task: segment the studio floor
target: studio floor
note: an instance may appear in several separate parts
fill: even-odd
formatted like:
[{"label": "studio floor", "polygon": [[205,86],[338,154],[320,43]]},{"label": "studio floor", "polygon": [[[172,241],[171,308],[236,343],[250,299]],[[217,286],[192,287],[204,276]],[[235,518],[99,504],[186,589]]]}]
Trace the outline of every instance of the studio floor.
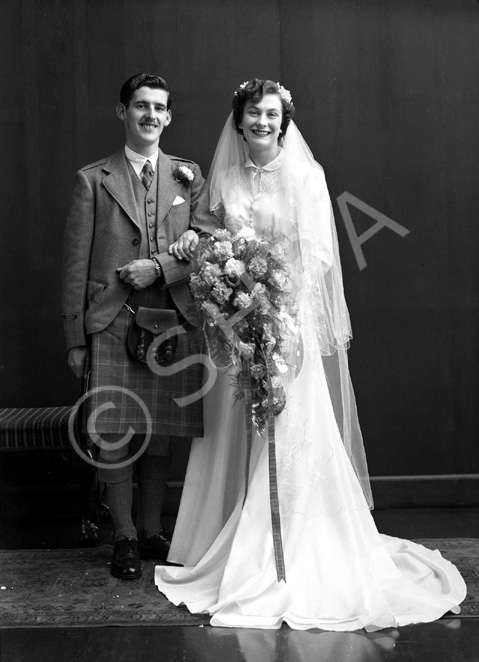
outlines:
[{"label": "studio floor", "polygon": [[[148,627],[101,627],[0,629],[0,662],[7,662],[191,662],[369,662],[414,660],[420,662],[479,662],[479,618],[458,616],[431,623],[372,633],[335,633],[313,630],[302,632],[292,630],[286,626],[276,631],[225,629],[206,626]],[[33,495],[11,495],[3,500],[0,534],[0,549],[65,548],[75,546],[78,536],[78,520],[67,507],[56,508],[53,496],[45,496],[41,501]],[[479,508],[423,509],[379,510],[373,512],[379,530],[384,533],[405,538],[479,538]],[[100,542],[112,542],[111,524],[101,524]],[[174,527],[174,517],[168,517],[165,524]]]}]

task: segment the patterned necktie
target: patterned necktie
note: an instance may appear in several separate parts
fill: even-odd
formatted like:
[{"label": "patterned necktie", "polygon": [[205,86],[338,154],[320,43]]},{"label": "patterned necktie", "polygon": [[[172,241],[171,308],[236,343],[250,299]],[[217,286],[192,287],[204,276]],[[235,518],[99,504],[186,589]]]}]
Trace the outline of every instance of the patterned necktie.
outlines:
[{"label": "patterned necktie", "polygon": [[141,179],[144,186],[147,190],[149,189],[153,178],[153,171],[151,162],[148,159],[145,163],[141,172]]}]

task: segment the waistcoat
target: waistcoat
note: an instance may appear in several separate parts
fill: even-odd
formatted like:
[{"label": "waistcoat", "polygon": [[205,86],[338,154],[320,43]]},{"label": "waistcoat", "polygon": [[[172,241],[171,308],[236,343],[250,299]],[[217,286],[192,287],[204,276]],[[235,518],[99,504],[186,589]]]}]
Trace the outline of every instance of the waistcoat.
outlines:
[{"label": "waistcoat", "polygon": [[[157,165],[149,190],[147,191],[139,179],[130,163],[128,163],[141,232],[140,249],[138,259],[149,259],[158,254],[157,233],[157,214],[159,169]],[[174,309],[175,305],[168,290],[158,288],[157,283],[153,284],[141,291],[132,290],[128,300],[136,305]]]},{"label": "waistcoat", "polygon": [[158,248],[156,236],[157,224],[158,175],[158,166],[156,169],[148,192],[129,163],[129,170],[140,224],[141,236],[139,259],[148,259],[158,253]]}]

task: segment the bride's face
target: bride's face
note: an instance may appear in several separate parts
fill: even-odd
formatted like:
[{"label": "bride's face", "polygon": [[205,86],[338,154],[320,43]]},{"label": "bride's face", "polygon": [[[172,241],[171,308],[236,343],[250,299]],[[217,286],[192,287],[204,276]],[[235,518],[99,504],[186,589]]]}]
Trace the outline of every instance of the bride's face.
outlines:
[{"label": "bride's face", "polygon": [[244,108],[242,122],[239,126],[243,131],[243,134],[249,146],[257,150],[270,149],[278,144],[283,114],[281,98],[278,94],[268,93],[258,102],[248,101]]}]

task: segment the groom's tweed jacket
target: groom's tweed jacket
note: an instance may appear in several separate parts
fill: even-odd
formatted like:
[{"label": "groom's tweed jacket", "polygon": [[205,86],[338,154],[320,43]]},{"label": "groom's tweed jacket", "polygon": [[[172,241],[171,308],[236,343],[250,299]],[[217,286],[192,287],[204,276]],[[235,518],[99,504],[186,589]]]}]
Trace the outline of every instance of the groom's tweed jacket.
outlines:
[{"label": "groom's tweed jacket", "polygon": [[[110,157],[89,165],[78,172],[71,210],[67,221],[64,250],[63,315],[67,348],[86,345],[86,335],[100,331],[108,326],[119,312],[130,293],[132,287],[117,276],[116,268],[140,257],[141,228],[125,152],[121,150]],[[168,246],[190,227],[190,220],[195,213],[204,181],[198,166],[192,162],[165,155],[160,151],[157,167],[159,176],[156,227],[156,239],[165,283],[175,304],[187,321],[194,325],[198,322],[187,283],[192,267],[167,254]],[[173,175],[176,165],[186,164],[194,173],[194,179],[191,183],[178,182]],[[184,204],[172,205],[178,195],[185,199]]]},{"label": "groom's tweed jacket", "polygon": [[[125,302],[157,308],[176,308],[180,314],[188,333],[178,337],[177,362],[198,351],[196,332],[197,316],[188,285],[192,266],[168,255],[168,246],[192,225],[192,216],[197,208],[204,182],[199,167],[192,162],[165,155],[160,151],[156,170],[157,182],[140,205],[136,177],[122,150],[112,156],[87,166],[78,172],[71,210],[66,225],[63,296],[63,317],[68,348],[91,344],[92,352],[91,387],[114,386],[134,392],[147,407],[152,417],[154,434],[189,436],[202,434],[202,403],[200,399],[188,407],[178,407],[173,399],[199,391],[202,381],[202,364],[198,363],[171,376],[159,376],[132,360],[126,352],[125,342],[127,330],[131,320],[123,306]],[[88,399],[87,412],[92,412],[103,404],[112,402],[115,406],[103,412],[97,420],[96,432],[125,432],[131,427],[138,433],[145,432],[145,418],[134,401],[118,391],[99,392]],[[159,251],[155,255],[161,264],[163,277],[145,290],[137,291],[118,277],[116,269],[136,259],[148,257],[148,241]],[[193,182],[177,181],[174,172],[178,165],[186,165],[194,174]],[[146,201],[148,210],[156,209],[156,216],[150,217],[143,207]],[[155,220],[152,231],[148,222]]]}]

